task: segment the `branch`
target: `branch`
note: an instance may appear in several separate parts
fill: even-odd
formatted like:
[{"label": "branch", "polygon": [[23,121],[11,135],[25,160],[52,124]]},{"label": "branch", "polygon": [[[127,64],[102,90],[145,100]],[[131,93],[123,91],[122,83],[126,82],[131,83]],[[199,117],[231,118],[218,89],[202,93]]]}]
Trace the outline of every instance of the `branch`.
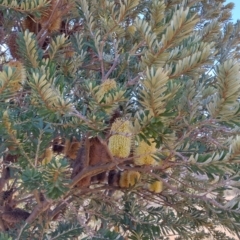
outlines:
[{"label": "branch", "polygon": [[29,224],[31,224],[38,216],[40,214],[49,208],[53,201],[51,200],[47,201],[46,199],[42,204],[37,205],[30,215],[27,219],[26,222]]},{"label": "branch", "polygon": [[128,86],[126,87],[134,85],[137,83],[138,83],[139,79],[140,81],[141,75],[140,74],[142,73],[138,73],[138,75],[134,78],[129,80],[126,85]]},{"label": "branch", "polygon": [[117,165],[116,162],[112,162],[104,165],[96,166],[92,167],[90,166],[84,169],[76,175],[73,179],[72,183],[70,184],[70,188],[72,188],[81,180],[86,177],[96,175],[103,172],[113,169]]},{"label": "branch", "polygon": [[119,55],[117,49],[117,44],[115,40],[113,43],[115,52],[115,56],[113,64],[109,70],[103,78],[103,81],[107,79],[108,79],[109,76],[113,71],[117,65],[119,57]]},{"label": "branch", "polygon": [[44,132],[44,131],[41,130],[39,134],[37,147],[35,157],[35,167],[36,169],[38,162],[39,158],[38,154],[39,156],[40,146],[42,142],[41,139]]},{"label": "branch", "polygon": [[96,129],[94,125],[90,123],[88,119],[79,112],[77,110],[73,110],[73,112],[68,115],[73,116],[74,116],[80,119],[86,123],[90,128],[95,129]]},{"label": "branch", "polygon": [[102,79],[104,79],[105,72],[104,68],[103,55],[103,49],[105,41],[101,41],[100,43],[100,47],[98,53],[99,60],[101,64],[101,67]]}]

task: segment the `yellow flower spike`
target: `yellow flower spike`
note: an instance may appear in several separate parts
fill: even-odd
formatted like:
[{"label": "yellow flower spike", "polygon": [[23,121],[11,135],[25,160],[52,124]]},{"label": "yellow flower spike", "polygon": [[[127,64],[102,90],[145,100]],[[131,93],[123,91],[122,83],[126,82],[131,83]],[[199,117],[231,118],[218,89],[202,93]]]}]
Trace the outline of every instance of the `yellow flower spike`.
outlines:
[{"label": "yellow flower spike", "polygon": [[111,133],[113,134],[109,139],[109,141],[108,146],[110,151],[113,156],[121,158],[125,158],[129,156],[131,148],[131,137],[130,122],[127,120],[120,119],[116,119],[111,128]]},{"label": "yellow flower spike", "polygon": [[52,148],[47,148],[45,151],[44,156],[44,160],[43,158],[42,164],[45,165],[49,163],[52,159],[53,155]]},{"label": "yellow flower spike", "polygon": [[129,186],[134,186],[136,183],[140,178],[140,173],[136,171],[130,171],[128,172],[129,176]]},{"label": "yellow flower spike", "polygon": [[122,188],[126,188],[134,186],[139,179],[140,177],[140,173],[136,171],[124,171],[123,173],[122,171],[119,182],[119,186]]},{"label": "yellow flower spike", "polygon": [[16,144],[20,143],[18,142],[20,141],[16,139],[16,135],[17,131],[12,128],[12,125],[9,118],[8,111],[4,111],[3,114],[2,122],[4,127],[5,127],[7,131],[10,136],[10,138],[5,142],[7,142],[7,146],[10,151],[14,151],[16,148]]},{"label": "yellow flower spike", "polygon": [[127,171],[125,171],[121,173],[119,182],[119,186],[122,188],[127,188],[129,183],[129,175]]},{"label": "yellow flower spike", "polygon": [[22,84],[23,84],[26,78],[26,72],[23,64],[19,61],[10,61],[8,64],[8,66],[16,68],[13,79],[9,82],[10,91],[14,92],[18,91],[22,88]]},{"label": "yellow flower spike", "polygon": [[8,111],[4,111],[3,115],[3,119],[1,120],[3,120],[3,124],[5,128],[9,131],[11,128],[11,121],[10,123],[9,118]]},{"label": "yellow flower spike", "polygon": [[145,165],[156,165],[157,163],[153,157],[153,156],[151,155],[155,153],[157,149],[156,148],[156,144],[154,141],[154,139],[149,139],[150,145],[144,141],[143,140],[138,142],[138,146],[135,149],[135,156],[134,161],[135,165],[140,165],[138,166]]},{"label": "yellow flower spike", "polygon": [[3,119],[2,119],[4,127],[6,128],[7,132],[11,135],[16,135],[16,129],[15,131],[12,127],[12,125],[9,118],[8,111],[4,111],[3,115]]},{"label": "yellow flower spike", "polygon": [[127,30],[131,35],[134,35],[137,29],[136,28],[134,25],[132,25],[128,27]]},{"label": "yellow flower spike", "polygon": [[156,181],[148,185],[148,187],[149,191],[156,193],[161,193],[163,190],[163,182],[161,181]]},{"label": "yellow flower spike", "polygon": [[114,79],[108,79],[101,84],[101,89],[105,91],[103,92],[107,92],[111,90],[116,88],[117,87],[116,82]]},{"label": "yellow flower spike", "polygon": [[96,95],[97,96],[97,100],[100,101],[101,101],[101,100],[107,92],[108,93],[110,90],[115,89],[116,89],[117,85],[115,80],[113,79],[108,79],[104,81],[99,87],[99,89]]}]

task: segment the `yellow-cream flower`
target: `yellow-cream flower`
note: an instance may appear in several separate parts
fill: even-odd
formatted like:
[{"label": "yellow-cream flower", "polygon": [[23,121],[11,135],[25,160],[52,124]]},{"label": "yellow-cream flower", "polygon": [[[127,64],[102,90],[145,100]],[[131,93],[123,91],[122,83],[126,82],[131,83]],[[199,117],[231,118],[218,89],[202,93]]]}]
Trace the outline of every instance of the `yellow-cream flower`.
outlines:
[{"label": "yellow-cream flower", "polygon": [[96,95],[97,96],[97,100],[100,101],[101,101],[101,100],[107,92],[108,93],[110,90],[115,89],[116,89],[117,85],[115,80],[113,79],[108,79],[104,81],[99,87],[99,89]]},{"label": "yellow-cream flower", "polygon": [[128,172],[129,176],[129,186],[134,186],[136,183],[140,178],[140,173],[136,171],[130,171]]},{"label": "yellow-cream flower", "polygon": [[156,144],[154,141],[154,139],[149,139],[150,145],[148,145],[148,143],[142,140],[138,142],[138,145],[135,149],[135,154],[134,161],[135,165],[140,165],[138,166],[145,165],[153,165],[157,164],[153,156],[157,149],[156,148]]},{"label": "yellow-cream flower", "polygon": [[127,120],[120,119],[116,119],[111,128],[111,133],[113,134],[109,139],[108,147],[113,156],[121,158],[125,158],[129,156],[131,148],[131,137],[130,122]]},{"label": "yellow-cream flower", "polygon": [[125,188],[129,187],[134,186],[139,179],[140,177],[140,173],[135,171],[126,171],[122,172],[120,177],[119,184],[120,187]]},{"label": "yellow-cream flower", "polygon": [[154,181],[153,183],[149,184],[148,188],[149,190],[150,191],[156,193],[161,193],[163,189],[163,182],[161,181]]},{"label": "yellow-cream flower", "polygon": [[44,156],[44,160],[43,158],[42,164],[45,165],[47,164],[52,160],[53,154],[52,148],[47,148],[45,151]]},{"label": "yellow-cream flower", "polygon": [[20,61],[10,61],[7,65],[16,69],[12,78],[9,82],[10,91],[13,92],[19,91],[22,87],[22,85],[26,79],[26,73],[25,69],[23,65]]}]

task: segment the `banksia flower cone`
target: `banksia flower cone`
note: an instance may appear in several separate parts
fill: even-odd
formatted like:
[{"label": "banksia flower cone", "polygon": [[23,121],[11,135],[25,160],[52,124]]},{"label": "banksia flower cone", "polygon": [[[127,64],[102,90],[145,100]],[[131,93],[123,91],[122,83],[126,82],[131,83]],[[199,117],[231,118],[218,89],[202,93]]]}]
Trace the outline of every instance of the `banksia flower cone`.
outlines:
[{"label": "banksia flower cone", "polygon": [[52,148],[47,148],[45,151],[44,156],[44,160],[43,158],[42,164],[45,165],[47,164],[52,160],[53,154]]},{"label": "banksia flower cone", "polygon": [[152,142],[155,140],[151,139],[149,140],[150,144],[149,146],[148,143],[142,140],[138,142],[138,145],[135,150],[135,156],[134,161],[135,165],[140,165],[138,166],[145,165],[152,165],[156,164],[156,162],[152,155],[153,154],[155,153],[157,149],[156,148],[156,143]]},{"label": "banksia flower cone", "polygon": [[3,205],[5,200],[6,201],[7,201],[12,198],[13,194],[13,188],[11,188],[11,189],[6,191],[2,191],[0,194],[0,205]]},{"label": "banksia flower cone", "polygon": [[9,48],[11,54],[13,58],[19,59],[20,57],[19,52],[18,54],[19,48],[16,41],[18,37],[18,33],[16,32],[14,32],[10,34],[7,40],[7,44]]},{"label": "banksia flower cone", "polygon": [[127,120],[120,119],[116,119],[111,128],[111,133],[113,134],[109,139],[108,147],[113,156],[121,158],[125,158],[129,156],[131,148],[131,137],[130,122]]},{"label": "banksia flower cone", "polygon": [[[50,5],[46,12],[42,15],[40,21],[39,21],[41,24],[43,26],[48,23],[47,28],[49,32],[52,32],[57,31],[60,29],[62,20],[62,16],[63,14],[59,8],[60,4],[58,4],[58,1],[54,0],[52,0]],[[50,17],[51,17],[51,21],[49,22]]]},{"label": "banksia flower cone", "polygon": [[135,171],[124,171],[123,173],[122,171],[119,182],[119,186],[122,188],[126,188],[129,187],[134,186],[139,179],[140,177],[140,173]]},{"label": "banksia flower cone", "polygon": [[8,64],[8,66],[15,68],[17,70],[15,70],[13,79],[9,82],[10,91],[14,92],[18,91],[22,88],[22,84],[23,84],[26,78],[26,73],[25,69],[23,65],[20,61],[10,61]]},{"label": "banksia flower cone", "polygon": [[149,191],[156,193],[161,193],[163,189],[163,182],[161,181],[156,181],[150,184],[149,185],[148,187]]},{"label": "banksia flower cone", "polygon": [[8,133],[8,134],[13,135],[17,134],[16,133],[16,129],[15,131],[12,127],[12,125],[9,118],[8,111],[4,111],[2,120],[3,122],[3,124],[6,129]]},{"label": "banksia flower cone", "polygon": [[34,16],[30,15],[32,16],[27,16],[27,18],[23,21],[22,26],[23,24],[23,29],[26,30],[28,29],[30,33],[31,32],[37,33],[38,29],[40,29],[40,25],[39,24],[34,18]]},{"label": "banksia flower cone", "polygon": [[8,111],[4,111],[3,116],[3,124],[4,126],[7,130],[8,131],[12,130],[11,129],[11,123],[9,119]]},{"label": "banksia flower cone", "polygon": [[130,171],[128,172],[129,178],[129,186],[132,186],[136,184],[136,183],[140,178],[140,173],[136,171]]},{"label": "banksia flower cone", "polygon": [[12,211],[8,211],[3,213],[2,215],[2,219],[9,223],[16,223],[26,220],[30,215],[29,213],[24,210],[17,208]]},{"label": "banksia flower cone", "polygon": [[127,32],[128,32],[132,35],[134,35],[137,29],[136,28],[134,25],[132,25],[127,28]]},{"label": "banksia flower cone", "polygon": [[108,93],[110,90],[115,89],[116,89],[117,85],[116,86],[116,81],[113,79],[108,79],[104,81],[100,86],[96,96],[97,96],[98,101],[102,101],[101,100],[107,92]]}]

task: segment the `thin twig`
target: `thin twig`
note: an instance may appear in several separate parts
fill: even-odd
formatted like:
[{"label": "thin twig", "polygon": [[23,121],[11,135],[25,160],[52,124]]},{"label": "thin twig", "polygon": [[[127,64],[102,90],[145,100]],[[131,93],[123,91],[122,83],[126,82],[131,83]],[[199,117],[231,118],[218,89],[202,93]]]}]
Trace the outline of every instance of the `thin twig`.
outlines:
[{"label": "thin twig", "polygon": [[44,132],[45,131],[40,131],[38,139],[38,141],[35,157],[35,168],[36,168],[38,164],[39,154],[40,146],[42,142],[41,139]]},{"label": "thin twig", "polygon": [[107,79],[108,79],[108,78],[113,71],[117,65],[118,64],[119,56],[117,48],[117,44],[116,40],[112,43],[114,44],[115,56],[113,64],[109,70],[103,78],[103,81]]},{"label": "thin twig", "polygon": [[104,79],[105,72],[103,58],[103,49],[105,41],[101,41],[100,44],[98,53],[98,57],[101,65],[101,69],[102,79]]},{"label": "thin twig", "polygon": [[53,202],[52,200],[47,201],[46,199],[41,205],[37,205],[34,209],[30,215],[27,219],[26,221],[29,225],[30,224],[37,218],[39,214],[43,212],[49,208]]},{"label": "thin twig", "polygon": [[27,223],[25,223],[21,228],[17,237],[16,240],[20,240],[21,238],[22,233],[24,229],[27,225]]}]

